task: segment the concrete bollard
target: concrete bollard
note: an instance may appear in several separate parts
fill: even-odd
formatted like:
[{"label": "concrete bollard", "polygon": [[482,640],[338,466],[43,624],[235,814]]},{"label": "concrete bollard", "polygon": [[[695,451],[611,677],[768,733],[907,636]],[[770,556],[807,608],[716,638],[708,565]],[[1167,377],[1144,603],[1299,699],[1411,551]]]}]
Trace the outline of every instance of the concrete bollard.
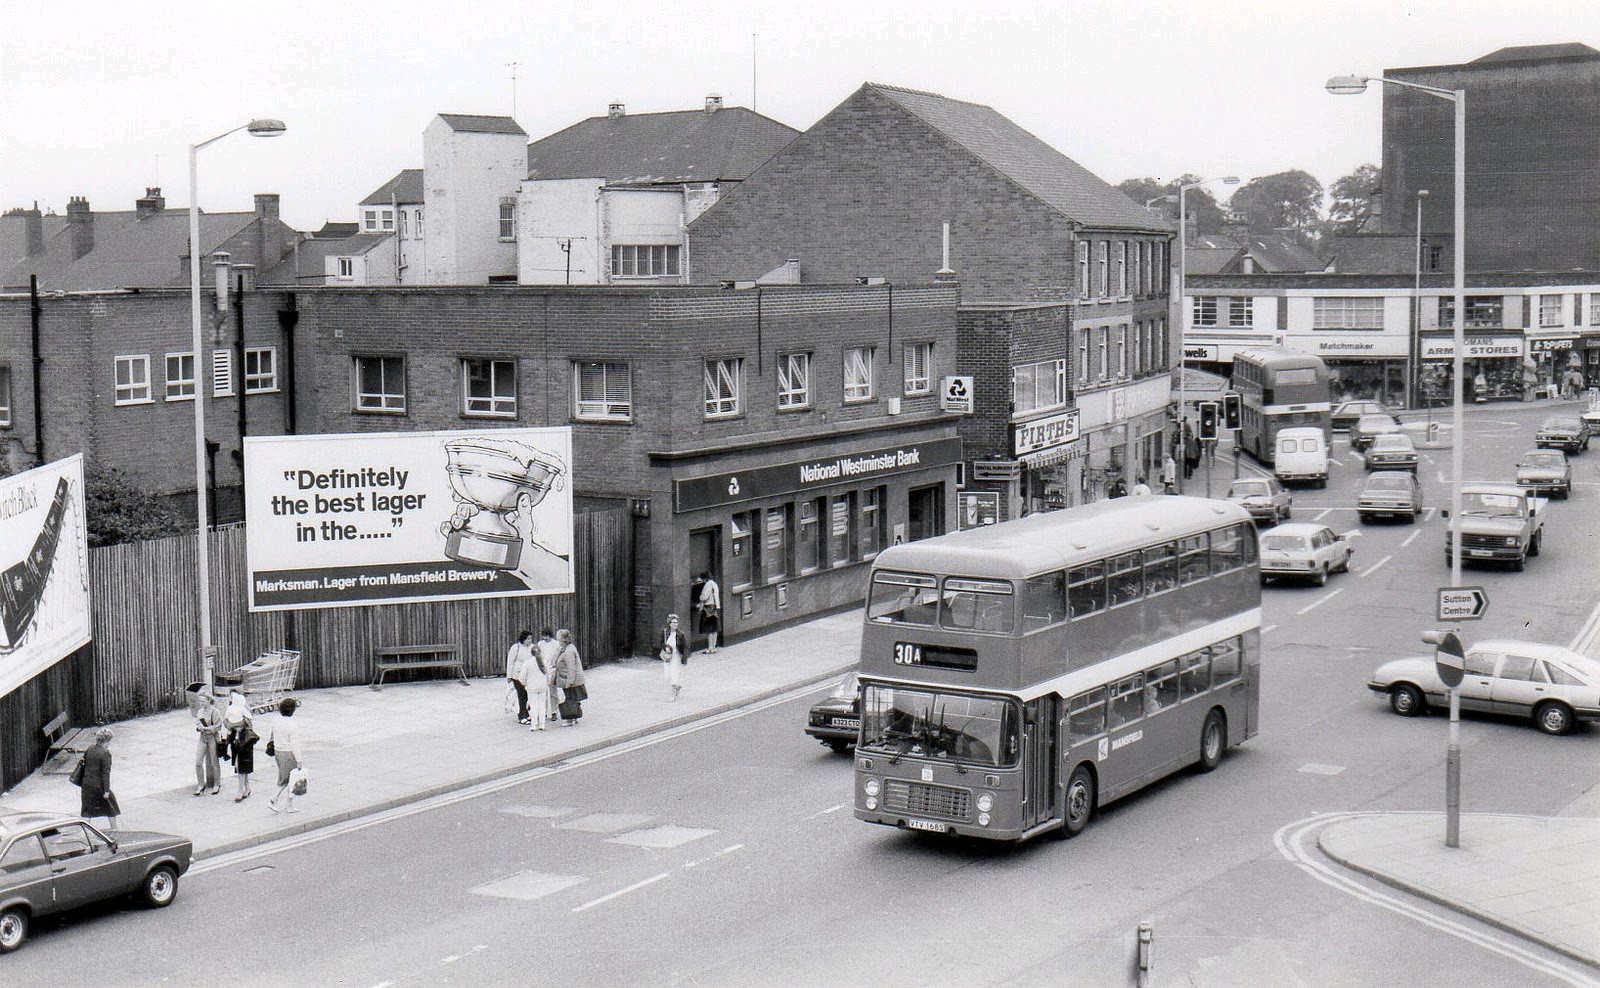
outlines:
[{"label": "concrete bollard", "polygon": [[1151,923],[1143,922],[1138,925],[1137,938],[1137,972],[1136,983],[1139,988],[1149,988],[1151,981],[1153,929]]}]

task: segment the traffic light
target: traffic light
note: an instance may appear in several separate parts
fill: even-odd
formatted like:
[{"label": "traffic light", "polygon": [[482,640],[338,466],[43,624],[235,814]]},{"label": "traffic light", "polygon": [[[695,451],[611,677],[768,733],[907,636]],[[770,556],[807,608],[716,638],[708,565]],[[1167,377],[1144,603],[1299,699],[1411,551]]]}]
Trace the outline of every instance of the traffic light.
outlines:
[{"label": "traffic light", "polygon": [[1216,440],[1218,436],[1218,403],[1214,401],[1204,401],[1199,403],[1199,420],[1197,433],[1199,440]]},{"label": "traffic light", "polygon": [[1228,392],[1223,395],[1223,422],[1225,429],[1236,430],[1241,428],[1241,396],[1235,392]]}]

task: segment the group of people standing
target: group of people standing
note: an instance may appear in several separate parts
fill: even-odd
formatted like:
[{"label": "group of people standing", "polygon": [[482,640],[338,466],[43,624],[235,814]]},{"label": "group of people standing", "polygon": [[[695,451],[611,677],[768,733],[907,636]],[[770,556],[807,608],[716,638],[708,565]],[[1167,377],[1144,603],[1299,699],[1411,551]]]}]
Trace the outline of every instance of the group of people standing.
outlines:
[{"label": "group of people standing", "polygon": [[574,727],[582,716],[582,701],[587,699],[586,683],[580,655],[570,630],[564,628],[555,633],[545,626],[536,642],[531,631],[523,629],[508,650],[506,676],[516,696],[517,722],[535,731],[546,730],[546,720]]}]

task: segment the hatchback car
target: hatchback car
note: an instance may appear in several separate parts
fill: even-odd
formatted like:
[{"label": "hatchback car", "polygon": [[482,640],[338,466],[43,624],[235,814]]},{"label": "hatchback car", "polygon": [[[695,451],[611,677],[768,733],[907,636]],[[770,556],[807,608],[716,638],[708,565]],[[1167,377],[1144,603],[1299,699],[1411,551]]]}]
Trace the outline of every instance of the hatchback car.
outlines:
[{"label": "hatchback car", "polygon": [[1413,472],[1384,470],[1370,474],[1358,496],[1358,513],[1361,521],[1365,522],[1377,517],[1402,517],[1409,523],[1414,523],[1424,510],[1421,488],[1417,478]]},{"label": "hatchback car", "polygon": [[855,744],[860,724],[860,701],[861,693],[857,673],[851,672],[844,677],[828,697],[814,705],[809,712],[806,733],[841,753]]},{"label": "hatchback car", "polygon": [[1586,450],[1591,437],[1589,427],[1580,416],[1573,415],[1549,416],[1539,427],[1536,434],[1536,447],[1543,449],[1559,449],[1568,453],[1577,453]]},{"label": "hatchback car", "polygon": [[1353,400],[1342,402],[1335,406],[1331,414],[1331,429],[1336,430],[1350,430],[1362,416],[1374,414],[1389,414],[1389,410],[1380,402],[1369,400]]},{"label": "hatchback car", "polygon": [[32,919],[131,894],[150,907],[165,907],[176,898],[179,876],[189,868],[193,844],[186,838],[151,832],[120,831],[108,836],[78,817],[27,811],[0,815],[0,953],[16,950],[25,942]]},{"label": "hatchback car", "polygon": [[1255,521],[1275,523],[1289,519],[1292,513],[1292,495],[1275,478],[1242,478],[1232,482],[1224,499],[1239,504],[1247,510]]},{"label": "hatchback car", "polygon": [[1368,470],[1416,470],[1418,466],[1418,454],[1410,437],[1402,433],[1384,433],[1374,437],[1365,452],[1365,465]]},{"label": "hatchback car", "polygon": [[[1512,640],[1486,640],[1469,647],[1464,658],[1464,676],[1458,692],[1461,709],[1532,717],[1539,729],[1549,734],[1565,734],[1580,720],[1600,719],[1600,662],[1559,646]],[[1433,655],[1398,659],[1380,665],[1367,685],[1371,691],[1388,696],[1391,707],[1398,714],[1412,717],[1426,712],[1430,705],[1445,705],[1448,701],[1447,689],[1438,676]]]},{"label": "hatchback car", "polygon": [[1308,523],[1280,525],[1265,531],[1260,538],[1260,556],[1261,578],[1263,584],[1273,577],[1286,577],[1312,580],[1319,585],[1325,585],[1331,572],[1349,572],[1353,548],[1347,540],[1326,526]]},{"label": "hatchback car", "polygon": [[1558,450],[1539,449],[1524,453],[1518,460],[1516,466],[1516,481],[1518,486],[1534,495],[1547,494],[1555,498],[1568,499],[1571,489],[1571,468],[1565,454]]},{"label": "hatchback car", "polygon": [[1390,415],[1381,413],[1361,416],[1350,430],[1350,440],[1353,449],[1361,451],[1371,444],[1376,436],[1401,432],[1400,424]]}]

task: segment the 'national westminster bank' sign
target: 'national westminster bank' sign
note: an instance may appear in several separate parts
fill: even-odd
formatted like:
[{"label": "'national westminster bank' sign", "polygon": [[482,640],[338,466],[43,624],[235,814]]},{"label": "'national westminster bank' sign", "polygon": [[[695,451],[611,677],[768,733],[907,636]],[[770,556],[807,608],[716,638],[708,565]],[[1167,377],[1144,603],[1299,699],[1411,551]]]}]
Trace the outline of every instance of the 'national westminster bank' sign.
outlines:
[{"label": "'national westminster bank' sign", "polygon": [[961,461],[961,442],[960,438],[947,438],[836,456],[825,457],[674,481],[674,511],[683,512],[874,479],[896,473],[948,466]]}]

